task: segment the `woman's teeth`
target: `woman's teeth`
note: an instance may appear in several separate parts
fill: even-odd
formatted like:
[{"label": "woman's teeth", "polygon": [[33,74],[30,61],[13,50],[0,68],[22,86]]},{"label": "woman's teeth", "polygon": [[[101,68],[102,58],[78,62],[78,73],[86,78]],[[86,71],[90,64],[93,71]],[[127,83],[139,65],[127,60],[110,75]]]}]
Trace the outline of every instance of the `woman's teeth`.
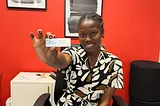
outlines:
[{"label": "woman's teeth", "polygon": [[90,48],[94,45],[92,44],[88,44],[90,45],[86,45],[86,48]]}]

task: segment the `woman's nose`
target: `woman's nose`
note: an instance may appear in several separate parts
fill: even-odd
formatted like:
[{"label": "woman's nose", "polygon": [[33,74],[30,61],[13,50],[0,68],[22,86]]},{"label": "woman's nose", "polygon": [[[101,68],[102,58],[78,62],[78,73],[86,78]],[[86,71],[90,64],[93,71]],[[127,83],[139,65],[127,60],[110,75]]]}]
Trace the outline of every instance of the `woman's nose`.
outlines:
[{"label": "woman's nose", "polygon": [[89,35],[86,36],[86,41],[90,41],[91,39]]}]

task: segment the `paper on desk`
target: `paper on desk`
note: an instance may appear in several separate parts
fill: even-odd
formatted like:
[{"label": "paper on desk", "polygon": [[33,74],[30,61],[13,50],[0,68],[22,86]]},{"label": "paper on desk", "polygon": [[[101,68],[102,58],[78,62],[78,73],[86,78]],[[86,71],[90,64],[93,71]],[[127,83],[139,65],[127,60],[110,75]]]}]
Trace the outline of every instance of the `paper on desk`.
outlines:
[{"label": "paper on desk", "polygon": [[40,76],[38,76],[34,74],[29,74],[27,75],[22,75],[20,79],[21,80],[37,80],[43,78]]},{"label": "paper on desk", "polygon": [[46,47],[67,47],[71,46],[71,39],[69,38],[57,38],[51,39],[47,38],[45,39],[46,43],[45,41]]}]

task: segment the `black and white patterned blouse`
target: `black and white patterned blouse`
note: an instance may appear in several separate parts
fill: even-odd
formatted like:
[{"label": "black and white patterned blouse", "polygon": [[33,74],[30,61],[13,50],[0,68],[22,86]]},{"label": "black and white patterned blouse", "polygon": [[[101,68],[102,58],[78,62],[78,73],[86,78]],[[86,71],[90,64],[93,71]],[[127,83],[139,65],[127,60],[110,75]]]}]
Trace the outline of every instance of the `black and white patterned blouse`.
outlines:
[{"label": "black and white patterned blouse", "polygon": [[[83,46],[80,46],[76,48],[75,47],[67,48],[61,52],[71,55],[72,61],[69,66],[65,69],[67,83],[67,87],[66,91],[62,96],[58,102],[58,106],[97,106],[101,96],[104,92],[107,87],[118,88],[123,88],[123,76],[122,63],[118,57],[110,53],[109,53],[102,47],[97,61],[93,69],[91,70],[89,67],[88,62],[88,58],[86,52],[82,47]],[[59,70],[62,71],[62,70],[63,69]]]}]

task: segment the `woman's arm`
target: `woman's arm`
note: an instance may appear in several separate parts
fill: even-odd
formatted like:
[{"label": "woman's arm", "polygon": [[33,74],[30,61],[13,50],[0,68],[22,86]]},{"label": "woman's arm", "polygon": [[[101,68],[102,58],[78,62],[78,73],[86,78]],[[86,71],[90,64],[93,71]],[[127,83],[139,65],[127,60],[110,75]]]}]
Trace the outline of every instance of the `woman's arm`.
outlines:
[{"label": "woman's arm", "polygon": [[108,87],[105,91],[100,100],[99,105],[100,106],[109,106],[110,101],[116,90],[116,88],[114,88]]},{"label": "woman's arm", "polygon": [[71,57],[67,54],[59,52],[58,51],[56,56],[49,55],[45,55],[45,56],[47,60],[47,62],[46,63],[51,66],[55,68],[65,68],[69,65],[71,61]]}]

